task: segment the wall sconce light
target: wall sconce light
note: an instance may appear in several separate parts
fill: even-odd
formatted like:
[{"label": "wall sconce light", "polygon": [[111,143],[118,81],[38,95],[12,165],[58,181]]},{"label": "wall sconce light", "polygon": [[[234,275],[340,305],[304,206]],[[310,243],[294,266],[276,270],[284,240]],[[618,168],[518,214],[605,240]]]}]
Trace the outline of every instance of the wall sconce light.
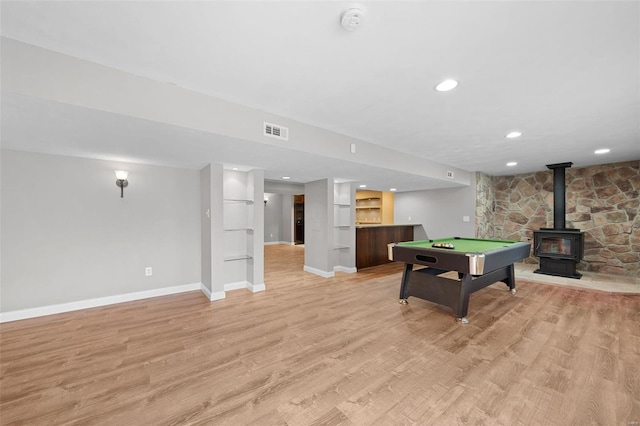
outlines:
[{"label": "wall sconce light", "polygon": [[121,198],[123,198],[123,189],[128,186],[128,181],[127,179],[128,175],[128,171],[119,170],[115,170],[116,180],[116,184],[121,190]]},{"label": "wall sconce light", "polygon": [[266,205],[269,199],[269,197],[265,196],[264,197],[264,204]]}]

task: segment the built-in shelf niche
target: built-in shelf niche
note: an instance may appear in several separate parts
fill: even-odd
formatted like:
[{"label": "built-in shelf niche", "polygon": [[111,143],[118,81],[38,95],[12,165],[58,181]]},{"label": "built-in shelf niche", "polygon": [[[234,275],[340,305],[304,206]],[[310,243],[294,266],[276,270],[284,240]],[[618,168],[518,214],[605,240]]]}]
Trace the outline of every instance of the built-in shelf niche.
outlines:
[{"label": "built-in shelf niche", "polygon": [[353,203],[353,198],[355,194],[350,183],[334,183],[333,228],[333,260],[334,270],[338,270],[350,272],[355,272],[355,211]]},{"label": "built-in shelf niche", "polygon": [[392,192],[375,191],[367,190],[356,191],[356,217],[355,222],[358,224],[393,224],[393,210],[394,196]]},{"label": "built-in shelf niche", "polygon": [[[224,247],[224,281],[225,285],[231,284],[246,283],[252,284],[254,257],[263,255],[261,251],[256,250],[256,232],[257,226],[255,220],[257,219],[255,198],[255,176],[250,172],[224,170],[223,179],[223,225],[224,235],[222,243]],[[264,195],[258,194],[261,200]]]},{"label": "built-in shelf niche", "polygon": [[238,199],[224,198],[224,231],[253,230],[253,227],[251,222],[253,217],[253,200],[247,199]]}]

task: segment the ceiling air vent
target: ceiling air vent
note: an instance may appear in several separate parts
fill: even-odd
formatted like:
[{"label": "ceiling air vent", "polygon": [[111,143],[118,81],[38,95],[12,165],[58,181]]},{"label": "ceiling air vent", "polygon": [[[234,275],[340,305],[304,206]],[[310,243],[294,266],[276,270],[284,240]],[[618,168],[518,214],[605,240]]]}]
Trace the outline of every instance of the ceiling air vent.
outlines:
[{"label": "ceiling air vent", "polygon": [[288,128],[270,123],[264,122],[264,136],[272,137],[283,140],[288,140],[289,138],[288,134],[289,130]]}]

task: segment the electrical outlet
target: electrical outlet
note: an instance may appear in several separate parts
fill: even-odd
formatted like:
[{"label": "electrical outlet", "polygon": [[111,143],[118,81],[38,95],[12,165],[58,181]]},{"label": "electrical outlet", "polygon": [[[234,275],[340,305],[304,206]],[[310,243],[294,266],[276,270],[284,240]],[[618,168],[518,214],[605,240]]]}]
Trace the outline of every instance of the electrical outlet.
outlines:
[{"label": "electrical outlet", "polygon": [[152,267],[146,267],[145,270],[145,276],[152,276]]},{"label": "electrical outlet", "polygon": [[463,216],[463,222],[468,222],[470,221],[470,217],[468,216]]}]

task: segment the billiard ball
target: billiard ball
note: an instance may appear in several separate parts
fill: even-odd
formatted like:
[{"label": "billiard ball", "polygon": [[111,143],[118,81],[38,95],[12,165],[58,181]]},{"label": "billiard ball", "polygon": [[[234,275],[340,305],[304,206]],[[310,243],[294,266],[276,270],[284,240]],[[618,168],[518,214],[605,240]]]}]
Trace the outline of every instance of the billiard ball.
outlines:
[{"label": "billiard ball", "polygon": [[456,247],[451,243],[438,242],[432,244],[432,247],[437,248],[453,249]]}]

